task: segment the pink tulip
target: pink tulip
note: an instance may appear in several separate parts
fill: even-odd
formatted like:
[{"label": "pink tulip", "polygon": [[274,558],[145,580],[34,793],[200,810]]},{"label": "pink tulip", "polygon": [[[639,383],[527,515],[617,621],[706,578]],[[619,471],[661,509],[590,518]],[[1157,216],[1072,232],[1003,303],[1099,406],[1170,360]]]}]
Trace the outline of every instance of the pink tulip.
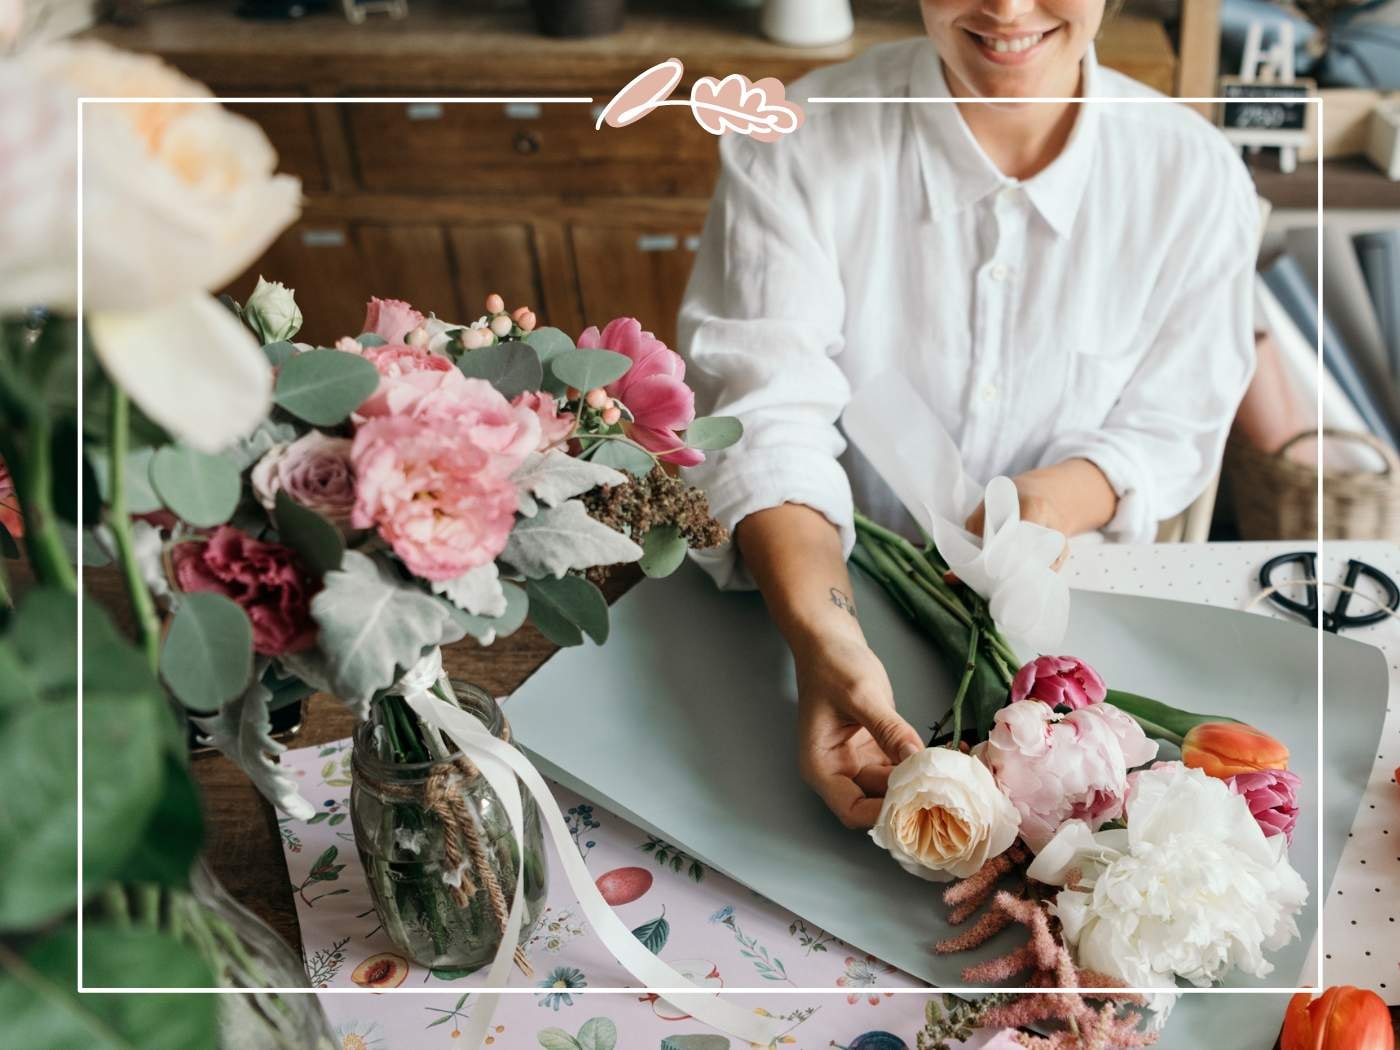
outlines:
[{"label": "pink tulip", "polygon": [[684,447],[684,440],[675,432],[685,429],[695,417],[694,393],[684,382],[685,361],[651,333],[642,330],[640,322],[632,318],[617,318],[601,331],[591,326],[576,341],[580,348],[605,348],[627,356],[633,362],[625,374],[606,388],[608,394],[625,405],[633,420],[628,429],[629,436],[640,445],[658,455],[661,460],[684,467],[696,465],[704,460],[704,453]]},{"label": "pink tulip", "polygon": [[1245,797],[1251,812],[1267,837],[1282,834],[1290,845],[1299,813],[1296,796],[1301,780],[1297,775],[1287,770],[1267,769],[1234,774],[1226,779],[1227,784],[1235,794]]},{"label": "pink tulip", "polygon": [[1103,702],[1107,691],[1104,681],[1092,667],[1075,657],[1063,656],[1041,656],[1022,667],[1013,680],[1010,699],[1016,701],[1029,698],[1042,701],[1052,708],[1063,706],[1072,710]]}]

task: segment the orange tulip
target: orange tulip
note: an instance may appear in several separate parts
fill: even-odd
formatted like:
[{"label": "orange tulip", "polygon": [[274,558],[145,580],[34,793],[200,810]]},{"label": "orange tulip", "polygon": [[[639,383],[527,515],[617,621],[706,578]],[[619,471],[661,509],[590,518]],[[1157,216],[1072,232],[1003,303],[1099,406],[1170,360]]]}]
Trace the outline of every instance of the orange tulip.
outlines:
[{"label": "orange tulip", "polygon": [[1387,1006],[1375,992],[1350,986],[1332,986],[1314,1001],[1308,993],[1299,993],[1292,998],[1287,1008],[1280,1042],[1281,1050],[1396,1050],[1394,1031]]},{"label": "orange tulip", "polygon": [[1250,726],[1238,723],[1208,722],[1196,726],[1187,733],[1182,744],[1182,760],[1189,767],[1201,769],[1210,776],[1224,779],[1236,774],[1265,769],[1287,769],[1289,750],[1281,743],[1267,734]]}]

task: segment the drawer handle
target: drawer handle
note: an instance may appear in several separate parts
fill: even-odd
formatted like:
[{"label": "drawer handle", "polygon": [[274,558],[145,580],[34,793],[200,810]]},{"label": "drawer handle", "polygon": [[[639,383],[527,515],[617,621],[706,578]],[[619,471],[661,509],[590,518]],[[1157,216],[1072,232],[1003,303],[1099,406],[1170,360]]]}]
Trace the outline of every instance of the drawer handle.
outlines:
[{"label": "drawer handle", "polygon": [[346,246],[346,237],[344,231],[333,229],[309,229],[302,232],[301,239],[304,246],[310,248],[341,247]]},{"label": "drawer handle", "polygon": [[701,236],[692,234],[685,237],[685,247],[687,251],[694,252],[698,251],[701,243]]},{"label": "drawer handle", "polygon": [[514,147],[517,153],[524,155],[533,155],[539,153],[541,149],[541,142],[538,136],[534,132],[526,131],[521,131],[516,134],[514,141]]},{"label": "drawer handle", "polygon": [[443,107],[440,103],[425,102],[421,103],[411,103],[406,106],[406,115],[408,120],[415,121],[440,120],[443,116]]},{"label": "drawer handle", "polygon": [[539,103],[507,103],[504,107],[505,116],[510,119],[527,120],[537,119],[541,116],[542,110]]},{"label": "drawer handle", "polygon": [[638,237],[637,244],[638,251],[651,252],[674,251],[678,246],[678,239],[675,235],[665,234],[646,234]]}]

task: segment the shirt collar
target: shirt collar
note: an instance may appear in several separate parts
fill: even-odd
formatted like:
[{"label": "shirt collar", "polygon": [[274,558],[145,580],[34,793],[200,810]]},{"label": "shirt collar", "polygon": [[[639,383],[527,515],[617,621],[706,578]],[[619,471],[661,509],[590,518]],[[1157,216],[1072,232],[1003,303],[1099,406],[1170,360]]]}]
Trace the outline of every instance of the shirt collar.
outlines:
[{"label": "shirt collar", "polygon": [[[1021,186],[1034,207],[1059,236],[1069,234],[1090,175],[1097,136],[1098,106],[1081,104],[1070,137],[1061,153],[1049,166],[1025,182],[1005,176],[988,158],[966,124],[957,105],[940,103],[912,104],[914,124],[925,177],[929,217],[937,221],[954,214],[1004,187]],[[909,95],[913,98],[950,98],[938,53],[931,45],[919,48],[911,73]],[[1101,81],[1092,45],[1082,61],[1083,98],[1096,97],[1101,93]]]}]

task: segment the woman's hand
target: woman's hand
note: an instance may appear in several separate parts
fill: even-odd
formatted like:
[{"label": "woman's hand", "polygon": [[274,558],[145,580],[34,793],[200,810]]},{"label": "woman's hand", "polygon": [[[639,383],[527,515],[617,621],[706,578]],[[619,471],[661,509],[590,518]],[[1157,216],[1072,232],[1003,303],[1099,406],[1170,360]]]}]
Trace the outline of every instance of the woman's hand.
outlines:
[{"label": "woman's hand", "polygon": [[[1043,525],[1068,537],[1101,528],[1112,519],[1117,507],[1117,496],[1102,471],[1087,459],[1072,459],[1055,465],[1026,472],[1012,479],[1019,495],[1021,520]],[[978,536],[983,536],[985,507],[980,504],[964,526]],[[1069,555],[1067,544],[1053,567],[1058,569]]]},{"label": "woman's hand", "polygon": [[891,768],[924,748],[923,741],[913,727],[897,713],[888,677],[878,658],[858,634],[816,637],[794,649],[797,668],[799,703],[798,740],[799,771],[805,782],[817,792],[845,827],[871,828],[878,818]]}]

